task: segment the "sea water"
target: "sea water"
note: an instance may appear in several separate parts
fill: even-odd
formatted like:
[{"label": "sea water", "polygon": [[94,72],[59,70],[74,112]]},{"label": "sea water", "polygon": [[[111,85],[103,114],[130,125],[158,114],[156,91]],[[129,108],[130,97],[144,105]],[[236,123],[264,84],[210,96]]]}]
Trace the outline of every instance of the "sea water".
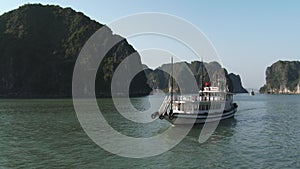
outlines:
[{"label": "sea water", "polygon": [[[167,152],[153,157],[143,158],[131,158],[121,157],[106,151],[93,142],[83,130],[76,116],[71,99],[0,99],[0,168],[171,168],[271,168],[300,168],[300,95],[260,95],[250,96],[242,93],[234,98],[239,107],[235,117],[221,122],[218,127],[207,141],[201,144],[197,141],[203,125],[195,125],[187,136],[176,146]],[[141,124],[132,122],[120,116],[114,107],[111,99],[98,99],[99,107],[105,118],[113,128],[125,135],[133,137],[150,137],[162,132],[172,126],[165,120],[157,120],[149,124]],[[137,108],[141,110],[149,108],[149,98],[158,96],[151,96],[131,99],[131,103]]]}]

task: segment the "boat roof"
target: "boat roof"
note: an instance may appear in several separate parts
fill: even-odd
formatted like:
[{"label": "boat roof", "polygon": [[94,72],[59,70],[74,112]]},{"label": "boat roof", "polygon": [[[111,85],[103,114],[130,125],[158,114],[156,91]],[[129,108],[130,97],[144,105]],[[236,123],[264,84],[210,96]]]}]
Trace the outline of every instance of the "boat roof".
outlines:
[{"label": "boat roof", "polygon": [[223,91],[204,91],[200,90],[199,93],[219,93],[230,94],[234,95],[235,93]]},{"label": "boat roof", "polygon": [[225,91],[221,91],[220,92],[219,87],[205,87],[204,90],[200,90],[199,93],[218,93],[231,94],[235,94],[230,92]]}]

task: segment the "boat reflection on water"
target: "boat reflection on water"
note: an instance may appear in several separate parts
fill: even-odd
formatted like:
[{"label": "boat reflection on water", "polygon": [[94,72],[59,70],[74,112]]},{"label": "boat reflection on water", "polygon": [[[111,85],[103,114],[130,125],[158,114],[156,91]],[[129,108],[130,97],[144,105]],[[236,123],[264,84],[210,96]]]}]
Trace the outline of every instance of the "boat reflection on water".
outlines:
[{"label": "boat reflection on water", "polygon": [[[221,120],[218,125],[218,127],[214,130],[212,134],[207,141],[209,142],[213,142],[220,141],[221,139],[230,137],[234,135],[234,128],[236,127],[237,121],[235,118],[228,118],[230,119]],[[194,125],[186,137],[189,141],[190,140],[198,141],[200,134],[205,124],[194,124]],[[175,126],[178,127],[184,127],[184,125],[179,125],[181,126]]]}]

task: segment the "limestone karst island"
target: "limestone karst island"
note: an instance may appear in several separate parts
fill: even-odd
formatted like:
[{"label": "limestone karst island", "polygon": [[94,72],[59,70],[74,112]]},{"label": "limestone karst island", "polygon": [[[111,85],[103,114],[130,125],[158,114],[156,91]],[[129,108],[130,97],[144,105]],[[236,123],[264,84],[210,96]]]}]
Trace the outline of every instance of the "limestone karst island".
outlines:
[{"label": "limestone karst island", "polygon": [[300,94],[300,62],[298,61],[278,61],[266,69],[266,84],[262,87],[260,88],[260,92],[262,93],[277,94]]}]

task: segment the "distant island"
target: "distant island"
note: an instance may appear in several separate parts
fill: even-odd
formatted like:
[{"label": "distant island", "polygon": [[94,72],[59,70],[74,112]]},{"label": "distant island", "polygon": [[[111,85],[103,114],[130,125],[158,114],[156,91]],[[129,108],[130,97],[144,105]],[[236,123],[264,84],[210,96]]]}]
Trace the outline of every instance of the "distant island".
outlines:
[{"label": "distant island", "polygon": [[[72,76],[75,63],[81,49],[90,36],[104,25],[92,20],[81,12],[77,12],[70,8],[62,8],[58,6],[51,5],[31,4],[27,4],[0,16],[0,97],[5,98],[70,98],[72,95]],[[107,53],[98,70],[95,85],[96,97],[111,97],[111,83],[114,72],[120,63],[128,56],[137,51],[128,43],[125,38]],[[169,76],[156,70],[148,69],[137,74],[131,83],[130,88],[130,96],[141,96],[148,95],[156,85],[163,90],[167,88]],[[221,70],[225,71],[228,87],[232,92],[239,93],[248,92],[242,87],[239,75],[230,74],[216,62],[211,63],[205,63],[206,67],[215,68],[211,70],[219,71]],[[199,75],[196,69],[200,67],[200,62],[194,62],[189,65],[195,76],[196,80],[199,80]],[[111,31],[108,36],[103,37],[103,42],[119,35],[113,35]],[[138,54],[138,60],[135,66],[143,66]],[[125,71],[129,71],[131,67],[128,67]],[[158,84],[153,84],[154,80]]]},{"label": "distant island", "polygon": [[266,70],[266,84],[262,87],[260,89],[260,93],[279,94],[300,94],[300,62],[298,61],[277,61],[277,62],[273,64],[269,67]]},{"label": "distant island", "polygon": [[[185,75],[181,72],[187,71],[184,69],[188,69],[195,78],[199,89],[201,89],[201,81],[204,82],[208,81],[212,83],[215,82],[214,86],[218,86],[218,81],[224,80],[223,82],[228,86],[224,86],[224,88],[229,90],[229,92],[236,93],[249,93],[242,85],[241,81],[240,76],[232,73],[228,74],[227,70],[221,66],[218,62],[203,63],[199,61],[194,61],[190,63],[182,62],[174,63],[173,67],[174,71],[174,77],[177,77],[179,81],[185,81]],[[164,71],[170,72],[171,68],[171,64],[165,64],[153,70],[148,68],[145,71],[148,80],[148,84],[149,84],[151,88],[156,89],[156,88],[167,92],[170,85],[169,83],[170,75],[166,73]],[[201,79],[202,73],[202,69],[204,76],[202,81]],[[178,85],[176,83],[174,87],[178,89]],[[212,76],[213,77],[209,77],[209,75]],[[183,90],[188,90],[187,88]],[[202,68],[202,64],[204,67]]]}]

